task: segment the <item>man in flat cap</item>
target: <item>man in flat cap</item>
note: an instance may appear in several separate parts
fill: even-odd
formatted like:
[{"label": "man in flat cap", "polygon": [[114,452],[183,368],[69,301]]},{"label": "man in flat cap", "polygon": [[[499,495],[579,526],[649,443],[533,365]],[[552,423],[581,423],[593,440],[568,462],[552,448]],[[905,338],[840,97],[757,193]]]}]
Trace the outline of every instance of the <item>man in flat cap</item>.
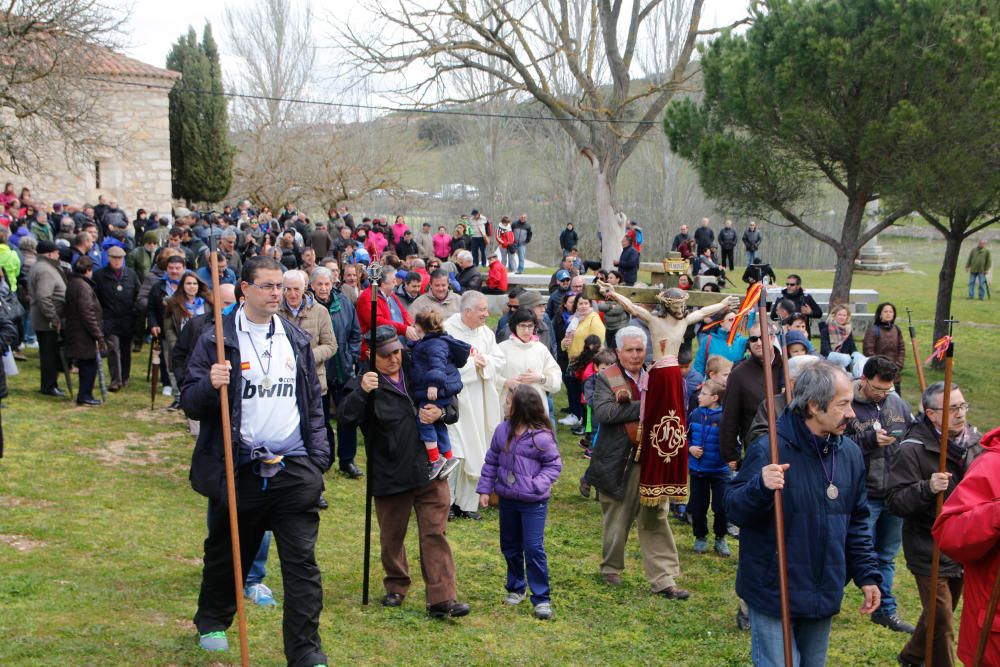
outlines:
[{"label": "man in flat cap", "polygon": [[385,573],[383,607],[397,607],[402,604],[411,584],[404,542],[411,513],[415,512],[417,517],[421,571],[425,584],[427,613],[437,618],[466,616],[470,606],[456,600],[455,568],[451,550],[445,535],[450,501],[448,484],[445,480],[429,478],[430,464],[418,428],[418,421],[429,425],[443,416],[446,423],[456,421],[457,414],[451,405],[445,412],[431,404],[417,409],[408,383],[406,362],[398,334],[392,326],[383,325],[376,328],[375,369],[351,380],[347,387],[350,392],[339,407],[338,422],[361,427],[368,455],[370,480],[379,527],[382,563]]}]

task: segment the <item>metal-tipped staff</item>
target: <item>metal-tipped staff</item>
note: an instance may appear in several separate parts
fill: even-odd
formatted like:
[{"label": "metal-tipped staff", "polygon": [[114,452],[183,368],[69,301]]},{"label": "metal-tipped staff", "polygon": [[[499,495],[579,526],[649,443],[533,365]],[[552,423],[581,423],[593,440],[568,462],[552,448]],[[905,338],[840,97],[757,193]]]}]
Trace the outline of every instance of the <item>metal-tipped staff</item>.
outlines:
[{"label": "metal-tipped staff", "polygon": [[[362,605],[369,605],[369,591],[371,548],[372,508],[373,497],[372,493],[371,454],[366,442],[366,494],[363,575],[362,596]],[[375,361],[377,318],[377,298],[378,282],[382,274],[382,266],[373,258],[370,262],[367,270],[371,292],[371,306],[369,352],[370,371],[376,372]],[[375,399],[371,396],[370,401]]]},{"label": "metal-tipped staff", "polygon": [[[786,667],[793,667],[791,618],[788,586],[786,545],[784,530],[784,516],[781,490],[774,490],[775,537],[777,545],[784,660]],[[766,303],[766,289],[761,289],[758,305],[758,321],[760,322],[763,353],[765,388],[765,400],[768,422],[768,434],[770,445],[770,463],[780,465],[774,397],[774,379],[772,374],[773,354]],[[789,403],[792,398],[788,396]]]},{"label": "metal-tipped staff", "polygon": [[[950,405],[954,353],[954,344],[950,334],[954,320],[949,319],[945,321],[949,326],[949,333],[945,355],[945,370],[941,412],[942,416],[940,449],[938,473],[947,473],[947,460],[949,433]],[[924,665],[931,667],[933,663],[933,651],[936,615],[936,593],[939,576],[940,558],[940,550],[938,542],[934,540],[931,563],[930,586],[931,595],[930,604],[927,615]],[[936,500],[935,519],[940,514],[946,489],[936,494]]]},{"label": "metal-tipped staff", "polygon": [[[225,460],[228,510],[239,634],[242,667],[249,667],[249,654],[245,605],[243,593],[243,579],[234,473],[234,460],[229,401],[229,383],[219,387],[220,411]],[[220,291],[218,256],[215,250],[215,234],[211,233],[210,267],[212,283],[214,323],[217,363],[221,364],[225,363],[221,300],[218,296]]]},{"label": "metal-tipped staff", "polygon": [[922,394],[926,387],[926,381],[921,361],[918,350],[918,346],[916,332],[912,322],[912,309],[906,308],[908,320],[908,330],[911,343],[916,371],[921,391]]}]

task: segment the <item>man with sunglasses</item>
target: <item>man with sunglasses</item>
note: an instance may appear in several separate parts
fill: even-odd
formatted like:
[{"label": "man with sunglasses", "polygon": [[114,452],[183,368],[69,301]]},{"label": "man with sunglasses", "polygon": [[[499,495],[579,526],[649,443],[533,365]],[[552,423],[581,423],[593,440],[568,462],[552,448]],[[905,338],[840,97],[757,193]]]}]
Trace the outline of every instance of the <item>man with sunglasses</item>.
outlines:
[{"label": "man with sunglasses", "polygon": [[[943,409],[945,387],[942,381],[927,386],[921,397],[924,414],[909,427],[890,463],[887,501],[889,511],[903,518],[902,543],[907,566],[915,578],[921,599],[922,611],[914,632],[898,657],[898,663],[904,667],[927,664],[937,667],[950,667],[955,664],[953,614],[961,595],[963,584],[963,568],[942,552],[936,590],[931,589],[931,563],[934,544],[931,529],[936,517],[936,495],[943,491],[946,500],[962,479],[972,462],[982,451],[979,432],[966,422],[969,405],[957,384],[951,385],[947,417]],[[933,656],[925,656],[926,616],[930,604],[936,604]],[[947,472],[939,472],[941,431],[947,418]]]},{"label": "man with sunglasses", "polygon": [[795,307],[795,312],[805,315],[808,319],[809,334],[811,337],[811,321],[822,317],[823,311],[811,295],[807,294],[802,288],[802,278],[796,274],[790,274],[786,280],[785,286],[779,298],[775,299],[771,314],[771,319],[778,319],[777,306],[782,300],[787,300],[793,303]]},{"label": "man with sunglasses", "polygon": [[854,397],[852,406],[855,416],[849,422],[845,434],[859,445],[864,456],[870,525],[882,580],[880,585],[882,604],[871,616],[871,621],[897,632],[912,633],[915,627],[898,616],[892,590],[895,568],[895,559],[902,542],[902,518],[888,511],[887,502],[890,462],[898,449],[901,437],[913,421],[910,406],[894,390],[893,380],[896,370],[895,364],[885,356],[872,356],[865,362],[861,378],[854,381]]}]

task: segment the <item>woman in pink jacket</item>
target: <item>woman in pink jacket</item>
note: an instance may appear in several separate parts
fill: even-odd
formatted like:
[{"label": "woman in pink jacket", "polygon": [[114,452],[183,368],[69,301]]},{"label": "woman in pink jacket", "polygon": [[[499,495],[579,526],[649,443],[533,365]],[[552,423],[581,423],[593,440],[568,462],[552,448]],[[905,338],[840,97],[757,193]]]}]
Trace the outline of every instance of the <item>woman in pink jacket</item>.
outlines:
[{"label": "woman in pink jacket", "polygon": [[434,252],[435,256],[442,261],[446,261],[450,255],[451,236],[447,231],[445,225],[439,225],[437,234],[433,235]]}]

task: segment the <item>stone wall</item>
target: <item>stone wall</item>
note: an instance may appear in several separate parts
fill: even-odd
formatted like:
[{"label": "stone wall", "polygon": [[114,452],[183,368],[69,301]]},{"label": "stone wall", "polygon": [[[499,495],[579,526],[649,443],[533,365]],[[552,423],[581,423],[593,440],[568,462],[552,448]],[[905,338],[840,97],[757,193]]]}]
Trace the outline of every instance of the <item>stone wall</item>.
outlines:
[{"label": "stone wall", "polygon": [[[22,185],[30,186],[36,198],[49,204],[61,200],[96,204],[98,195],[103,194],[109,199],[117,199],[119,205],[131,218],[140,206],[148,211],[170,212],[171,208],[171,167],[169,137],[168,88],[172,82],[167,78],[116,77],[121,83],[94,84],[94,94],[100,98],[99,107],[107,117],[107,144],[96,149],[91,160],[67,164],[62,143],[53,142],[49,152],[52,156],[42,173],[12,174],[0,170],[0,179],[13,182],[19,191]],[[133,84],[150,84],[149,88]],[[100,173],[100,187],[98,187],[98,168]]]}]

